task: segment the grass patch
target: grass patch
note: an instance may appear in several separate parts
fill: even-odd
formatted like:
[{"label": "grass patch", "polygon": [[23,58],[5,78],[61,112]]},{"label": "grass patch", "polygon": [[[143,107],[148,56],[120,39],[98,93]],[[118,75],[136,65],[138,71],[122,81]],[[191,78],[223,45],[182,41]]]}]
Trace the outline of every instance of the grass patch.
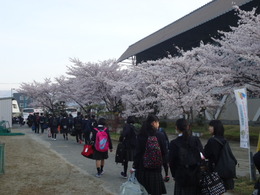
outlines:
[{"label": "grass patch", "polygon": [[110,136],[112,140],[114,140],[118,141],[120,136],[120,133],[114,132],[110,132]]},{"label": "grass patch", "polygon": [[249,181],[251,180],[247,177],[239,177],[233,181],[235,181],[235,186],[234,193],[240,195],[248,195],[252,194],[253,190],[254,192],[254,187],[255,181]]}]

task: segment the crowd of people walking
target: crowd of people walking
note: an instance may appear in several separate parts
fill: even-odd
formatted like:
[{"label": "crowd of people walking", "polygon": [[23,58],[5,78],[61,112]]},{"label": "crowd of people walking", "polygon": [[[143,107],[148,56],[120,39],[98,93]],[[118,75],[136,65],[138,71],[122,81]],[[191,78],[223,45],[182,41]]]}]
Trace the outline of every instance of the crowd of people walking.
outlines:
[{"label": "crowd of people walking", "polygon": [[[202,167],[207,166],[209,172],[217,172],[223,185],[224,191],[217,193],[208,193],[211,194],[222,194],[226,191],[234,189],[234,183],[235,173],[223,176],[222,172],[225,172],[225,166],[220,170],[215,169],[221,157],[221,153],[225,145],[228,145],[235,167],[237,162],[224,136],[224,127],[220,120],[213,120],[209,122],[208,130],[211,136],[204,147],[199,138],[193,135],[189,122],[185,119],[178,119],[175,123],[177,137],[171,141],[162,127],[160,127],[160,122],[158,117],[154,115],[149,115],[143,123],[140,129],[137,129],[135,125],[136,121],[134,116],[128,117],[119,138],[119,143],[123,144],[124,150],[122,165],[122,172],[118,174],[127,179],[129,175],[135,173],[135,177],[148,193],[154,195],[167,194],[165,183],[172,179],[174,180],[174,195],[199,195],[203,194],[201,189],[200,180]],[[84,118],[80,112],[74,118],[70,115],[63,114],[62,116],[58,117],[51,115],[46,116],[37,114],[28,116],[28,122],[35,133],[44,133],[45,129],[50,137],[56,141],[58,133],[62,134],[64,141],[68,140],[68,134],[75,136],[76,142],[80,144],[93,145],[94,152],[91,158],[95,160],[97,172],[96,177],[100,178],[104,174],[105,160],[108,159],[108,151],[112,152],[113,148],[109,130],[105,118],[101,118],[97,121],[94,115],[90,116],[85,114]],[[98,141],[97,137],[104,137],[105,142]],[[129,165],[130,161],[133,164]]]},{"label": "crowd of people walking", "polygon": [[90,116],[86,115],[83,118],[83,115],[79,112],[78,112],[76,117],[74,117],[70,114],[64,113],[59,116],[56,116],[52,114],[44,115],[43,113],[39,114],[39,113],[30,114],[27,119],[27,123],[30,128],[37,134],[42,133],[46,131],[48,132],[48,136],[55,140],[57,139],[57,134],[62,134],[64,140],[68,140],[68,135],[70,134],[76,138],[76,142],[81,144],[81,143],[85,142],[86,143],[90,141],[90,133],[92,132],[93,128],[97,127],[97,122],[95,118],[95,115]]}]

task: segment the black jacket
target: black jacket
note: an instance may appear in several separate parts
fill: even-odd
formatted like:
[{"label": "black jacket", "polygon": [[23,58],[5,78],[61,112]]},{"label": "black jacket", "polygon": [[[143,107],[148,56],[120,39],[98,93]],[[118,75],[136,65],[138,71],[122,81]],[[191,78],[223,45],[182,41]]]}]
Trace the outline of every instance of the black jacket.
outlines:
[{"label": "black jacket", "polygon": [[[179,155],[179,151],[180,147],[186,144],[187,143],[183,136],[178,136],[178,137],[170,142],[169,151],[169,165],[173,178],[175,178],[175,174],[177,169],[179,168],[180,164],[179,159],[180,159]],[[198,137],[192,136],[189,137],[189,142],[190,146],[198,149],[198,151],[203,152],[203,147]],[[199,158],[198,160],[200,160]]]},{"label": "black jacket", "polygon": [[126,149],[134,149],[136,146],[136,140],[137,140],[135,132],[135,127],[131,124],[126,123],[124,127],[119,141],[123,143],[125,145]]},{"label": "black jacket", "polygon": [[[205,158],[209,160],[209,166],[210,170],[214,170],[213,169],[214,164],[216,164],[219,158],[220,152],[223,146],[214,139],[214,137],[211,137],[208,141],[204,148],[204,152]],[[223,136],[215,136],[216,138],[220,140],[223,144],[227,142],[226,141]]]}]

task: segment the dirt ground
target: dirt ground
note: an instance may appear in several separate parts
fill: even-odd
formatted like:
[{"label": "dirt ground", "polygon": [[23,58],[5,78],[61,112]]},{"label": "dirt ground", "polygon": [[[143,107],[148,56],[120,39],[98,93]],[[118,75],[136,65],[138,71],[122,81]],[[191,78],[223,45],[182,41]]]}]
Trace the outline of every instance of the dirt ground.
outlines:
[{"label": "dirt ground", "polygon": [[112,194],[107,192],[100,186],[101,184],[99,181],[94,179],[86,173],[80,171],[75,167],[67,163],[53,151],[46,149],[43,145],[38,143],[27,135],[20,136],[0,136],[0,143],[5,143],[5,173],[0,175],[0,195],[17,195],[15,194],[23,195],[45,195],[65,194],[63,195],[92,194],[107,195]]}]

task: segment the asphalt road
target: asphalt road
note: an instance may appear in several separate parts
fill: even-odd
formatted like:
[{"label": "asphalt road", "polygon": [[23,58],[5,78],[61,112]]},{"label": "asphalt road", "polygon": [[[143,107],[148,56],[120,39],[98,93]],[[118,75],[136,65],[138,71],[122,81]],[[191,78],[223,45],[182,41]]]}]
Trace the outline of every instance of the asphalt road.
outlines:
[{"label": "asphalt road", "polygon": [[[30,129],[26,127],[19,127],[21,131],[31,136],[35,139],[41,142],[49,148],[59,154],[62,158],[78,168],[79,170],[92,177],[95,177],[97,170],[96,171],[95,161],[84,157],[80,154],[83,148],[83,144],[77,144],[75,137],[70,136],[68,141],[64,140],[61,134],[57,134],[57,140],[55,141],[48,137],[46,132],[43,134],[36,134]],[[118,194],[120,185],[127,180],[123,178],[119,175],[123,169],[123,165],[115,163],[115,150],[117,145],[117,141],[113,141],[113,152],[109,153],[109,158],[105,161],[104,174],[101,178],[95,178],[99,180],[102,180],[104,189],[105,188],[114,194]],[[239,162],[239,166],[237,168],[237,176],[244,176],[249,175],[249,160],[248,149],[243,149],[239,147],[239,143],[235,142],[230,142],[230,145],[234,154]],[[167,194],[173,194],[174,187],[174,183],[172,179],[169,182],[165,183],[167,191]],[[256,148],[255,146],[251,146],[251,151],[255,152]],[[206,140],[201,139],[203,145],[205,145]],[[169,136],[170,140],[175,138],[173,136]],[[131,167],[132,163],[131,161],[128,166]],[[230,194],[229,192],[225,194]],[[163,174],[164,177],[164,171]]]}]

